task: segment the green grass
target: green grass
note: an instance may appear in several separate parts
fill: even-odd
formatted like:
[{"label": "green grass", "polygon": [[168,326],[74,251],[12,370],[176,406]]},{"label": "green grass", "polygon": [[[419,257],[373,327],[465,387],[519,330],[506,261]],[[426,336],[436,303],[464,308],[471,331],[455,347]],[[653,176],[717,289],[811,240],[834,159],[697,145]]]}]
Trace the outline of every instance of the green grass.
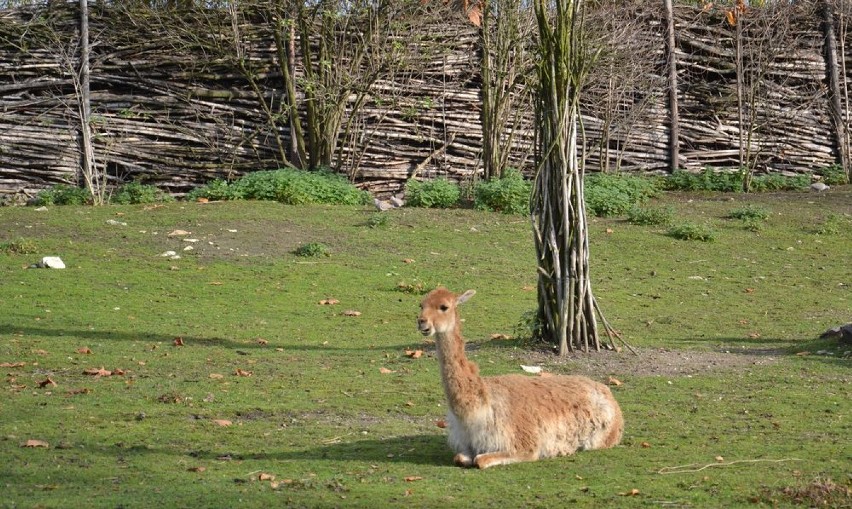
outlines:
[{"label": "green grass", "polygon": [[[806,193],[742,196],[741,201],[772,210],[759,236],[725,220],[733,206],[708,195],[663,195],[652,206],[670,208],[678,222],[716,223],[716,242],[682,242],[656,227],[603,218],[590,219],[593,289],[608,319],[640,353],[578,355],[561,360],[519,340],[489,340],[493,333],[511,334],[524,313],[535,307],[535,265],[528,220],[522,217],[470,210],[396,209],[383,228],[367,228],[372,206],[286,206],[275,202],[167,203],[157,207],[0,208],[0,244],[24,239],[38,251],[9,249],[0,252],[0,363],[4,363],[0,405],[0,507],[658,507],[783,507],[820,505],[817,486],[850,486],[850,355],[816,336],[828,328],[850,320],[852,191],[832,188],[832,194],[817,197]],[[570,457],[477,471],[454,468],[443,430],[434,424],[445,412],[436,359],[414,327],[422,287],[439,285],[479,291],[463,310],[470,355],[486,376],[520,371],[520,364],[537,364],[554,373],[582,373],[605,382],[611,375],[624,383],[613,389],[627,420],[624,443],[613,450],[582,452]],[[293,251],[312,242],[326,246],[333,257],[304,258]],[[25,268],[47,254],[63,257],[65,270]],[[818,234],[814,227],[833,216],[837,234]],[[96,377],[83,371],[101,367],[124,374]],[[833,491],[835,505],[851,504],[847,492]],[[29,440],[44,440],[50,447],[20,447]],[[410,349],[426,350],[419,360],[405,356]],[[159,256],[170,249],[182,255],[180,259]],[[259,481],[260,473],[275,475],[275,481]]]}]

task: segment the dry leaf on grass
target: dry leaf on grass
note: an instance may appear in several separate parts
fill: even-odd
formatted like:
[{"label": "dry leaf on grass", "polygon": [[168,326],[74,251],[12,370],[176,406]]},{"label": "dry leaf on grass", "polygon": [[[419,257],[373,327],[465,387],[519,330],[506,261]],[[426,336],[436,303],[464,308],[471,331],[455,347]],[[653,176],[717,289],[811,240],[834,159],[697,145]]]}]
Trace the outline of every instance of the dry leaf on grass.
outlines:
[{"label": "dry leaf on grass", "polygon": [[406,350],[405,353],[406,356],[413,359],[417,359],[421,357],[423,355],[423,351],[421,350]]},{"label": "dry leaf on grass", "polygon": [[620,496],[637,496],[641,493],[640,492],[639,490],[634,488],[629,491],[630,492],[619,493]]},{"label": "dry leaf on grass", "polygon": [[410,264],[415,262],[415,260],[410,258],[406,258],[402,260],[404,262],[402,263]]},{"label": "dry leaf on grass", "polygon": [[643,448],[650,448],[651,446],[650,442],[644,441],[639,445]]},{"label": "dry leaf on grass", "polygon": [[176,337],[173,342],[173,345],[176,346],[184,346],[184,342],[182,338],[183,337]]},{"label": "dry leaf on grass", "polygon": [[107,370],[103,367],[99,368],[89,368],[84,370],[83,373],[85,375],[93,376],[97,377],[112,376],[112,371]]},{"label": "dry leaf on grass", "polygon": [[614,377],[609,377],[608,382],[609,385],[618,387],[619,386],[623,385],[623,382],[622,382],[618,379]]},{"label": "dry leaf on grass", "polygon": [[216,373],[212,373],[207,376],[211,379],[223,379],[224,377],[224,375]]},{"label": "dry leaf on grass", "polygon": [[253,374],[253,372],[244,370],[238,367],[235,371],[235,375],[243,377],[251,377]]},{"label": "dry leaf on grass", "polygon": [[443,429],[447,427],[447,424],[445,420],[443,419],[438,419],[436,420],[435,421],[435,425],[440,428]]},{"label": "dry leaf on grass", "polygon": [[358,311],[354,310],[347,310],[343,312],[343,315],[349,317],[356,317],[361,316],[362,313]]},{"label": "dry leaf on grass", "polygon": [[88,355],[92,354],[93,352],[87,347],[83,347],[78,349],[77,348],[77,353]]},{"label": "dry leaf on grass", "polygon": [[21,446],[27,448],[49,448],[48,442],[41,440],[33,439],[29,439]]},{"label": "dry leaf on grass", "polygon": [[47,386],[51,386],[56,387],[57,383],[49,377],[44,380],[39,382],[38,385],[41,389]]},{"label": "dry leaf on grass", "polygon": [[184,236],[189,235],[192,233],[190,232],[185,230],[177,229],[169,233],[168,234],[169,237],[176,236]]},{"label": "dry leaf on grass", "polygon": [[490,339],[493,340],[510,340],[513,338],[510,336],[505,334],[497,333],[493,333],[495,334],[491,334]]},{"label": "dry leaf on grass", "polygon": [[37,349],[33,351],[34,354],[43,356],[48,355],[49,355],[49,352],[45,350],[41,349]]},{"label": "dry leaf on grass", "polygon": [[274,481],[275,477],[275,475],[261,472],[258,476],[258,480],[261,481]]},{"label": "dry leaf on grass", "polygon": [[423,480],[423,477],[419,476],[408,476],[403,479],[407,482],[412,482],[416,481]]},{"label": "dry leaf on grass", "polygon": [[317,303],[320,305],[334,305],[339,304],[339,300],[332,298],[328,298],[322,300]]},{"label": "dry leaf on grass", "polygon": [[256,341],[257,344],[261,346],[265,346],[268,345],[269,341],[265,339],[261,338],[258,338]]},{"label": "dry leaf on grass", "polygon": [[3,362],[5,363],[0,363],[0,367],[5,368],[11,368],[24,367],[26,363],[22,362],[16,362],[12,363],[8,362]]},{"label": "dry leaf on grass", "polygon": [[66,393],[69,396],[79,395],[84,394],[88,394],[92,391],[91,390],[87,388],[78,388],[80,389],[75,389],[71,390]]},{"label": "dry leaf on grass", "polygon": [[379,370],[381,374],[391,374],[396,372],[394,371],[384,367],[381,367]]},{"label": "dry leaf on grass", "polygon": [[207,468],[203,466],[194,466],[196,467],[191,467],[187,469],[190,472],[194,472],[201,473],[205,471],[206,471]]},{"label": "dry leaf on grass", "polygon": [[220,419],[214,419],[212,422],[217,425],[221,427],[227,427],[232,425],[232,423],[230,420]]}]

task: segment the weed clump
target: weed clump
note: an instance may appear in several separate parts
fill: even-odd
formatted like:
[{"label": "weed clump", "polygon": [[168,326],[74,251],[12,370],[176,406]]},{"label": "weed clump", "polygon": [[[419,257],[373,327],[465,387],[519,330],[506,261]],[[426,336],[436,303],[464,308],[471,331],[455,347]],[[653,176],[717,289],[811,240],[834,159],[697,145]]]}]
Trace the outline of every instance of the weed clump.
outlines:
[{"label": "weed clump", "polygon": [[680,240],[711,242],[715,240],[716,236],[715,230],[709,225],[702,225],[688,222],[677,225],[674,225],[669,228],[667,235]]},{"label": "weed clump", "polygon": [[330,256],[329,248],[324,244],[315,242],[311,242],[300,246],[292,252],[298,257],[315,257]]},{"label": "weed clump", "polygon": [[440,177],[429,181],[419,181],[411,178],[406,184],[405,188],[406,204],[413,207],[434,208],[449,208],[454,206],[458,203],[461,193],[459,186],[444,177]]},{"label": "weed clump", "polygon": [[390,215],[380,212],[372,213],[368,219],[367,218],[366,226],[373,229],[378,228],[386,227],[389,223],[390,219]]},{"label": "weed clump", "polygon": [[666,225],[672,222],[675,213],[671,207],[646,207],[634,206],[628,211],[627,216],[628,222],[635,225],[643,225],[647,226]]},{"label": "weed clump", "polygon": [[[664,190],[675,191],[706,192],[721,192],[725,193],[742,192],[747,175],[746,171],[718,171],[711,168],[704,168],[699,174],[681,170],[676,171],[671,175],[661,180],[661,185]],[[775,174],[753,176],[749,179],[748,192],[762,192],[796,190],[806,189],[810,182],[808,175],[786,176]]]},{"label": "weed clump", "polygon": [[763,221],[769,218],[770,214],[768,209],[750,204],[733,210],[729,213],[728,217],[732,219],[738,219],[744,221]]},{"label": "weed clump", "polygon": [[148,185],[137,182],[130,182],[119,187],[115,192],[110,199],[110,203],[123,205],[132,204],[145,204],[166,202],[173,201],[172,197],[153,185]]},{"label": "weed clump", "polygon": [[38,253],[38,246],[36,242],[25,238],[21,238],[0,243],[0,252],[7,254],[13,254],[26,255]]}]

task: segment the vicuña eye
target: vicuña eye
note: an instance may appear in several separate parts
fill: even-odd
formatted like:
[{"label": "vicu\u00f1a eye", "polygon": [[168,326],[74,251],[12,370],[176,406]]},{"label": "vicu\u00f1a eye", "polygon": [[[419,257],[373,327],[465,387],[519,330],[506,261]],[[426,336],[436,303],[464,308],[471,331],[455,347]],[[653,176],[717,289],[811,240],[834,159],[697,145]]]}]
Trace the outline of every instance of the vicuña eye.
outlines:
[{"label": "vicu\u00f1a eye", "polygon": [[450,307],[444,304],[439,307],[440,310],[444,312],[448,310],[449,308]]}]

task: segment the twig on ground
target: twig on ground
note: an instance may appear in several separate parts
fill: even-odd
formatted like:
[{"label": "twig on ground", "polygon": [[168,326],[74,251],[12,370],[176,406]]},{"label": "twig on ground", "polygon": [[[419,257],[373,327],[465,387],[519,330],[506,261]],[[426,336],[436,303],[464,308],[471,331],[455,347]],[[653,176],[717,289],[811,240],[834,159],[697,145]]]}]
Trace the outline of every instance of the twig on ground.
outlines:
[{"label": "twig on ground", "polygon": [[745,463],[755,463],[764,462],[777,463],[791,461],[802,461],[801,459],[795,458],[784,458],[782,459],[760,459],[738,460],[727,462],[721,462],[706,464],[702,466],[701,464],[692,464],[662,468],[656,473],[663,475],[669,474],[690,473],[699,472],[711,467],[719,467]]}]

